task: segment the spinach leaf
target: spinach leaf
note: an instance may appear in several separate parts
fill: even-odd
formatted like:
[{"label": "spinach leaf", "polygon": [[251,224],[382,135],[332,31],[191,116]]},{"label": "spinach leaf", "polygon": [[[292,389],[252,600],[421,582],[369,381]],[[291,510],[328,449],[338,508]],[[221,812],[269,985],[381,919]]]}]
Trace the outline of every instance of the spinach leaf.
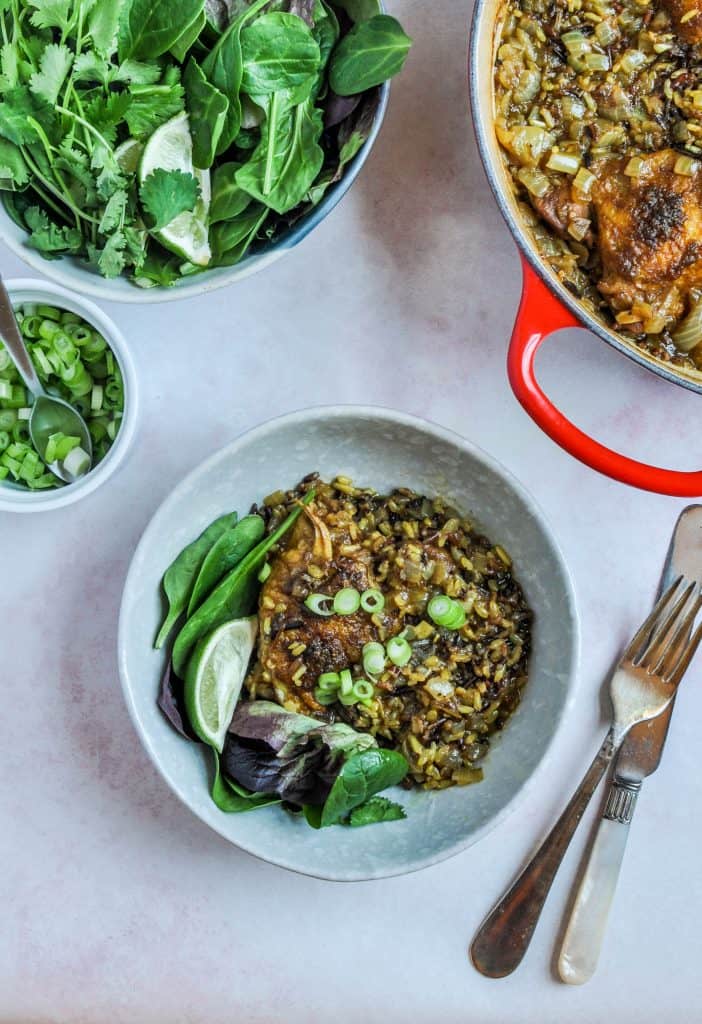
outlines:
[{"label": "spinach leaf", "polygon": [[395,751],[380,749],[369,749],[356,754],[345,762],[324,805],[321,818],[321,828],[344,822],[352,811],[377,793],[400,782],[405,776],[408,770],[408,763],[402,755]]},{"label": "spinach leaf", "polygon": [[320,48],[307,25],[301,18],[294,15],[280,12],[263,15],[241,32],[242,72],[241,89],[249,95],[263,95],[297,87],[305,82],[319,70],[321,62]]},{"label": "spinach leaf", "polygon": [[164,574],[162,585],[169,605],[169,610],[154,645],[159,650],[163,645],[180,615],[186,610],[192,589],[201,567],[210,549],[223,533],[236,524],[238,517],[236,513],[229,513],[218,518],[194,541],[181,552]]},{"label": "spinach leaf", "polygon": [[302,506],[313,500],[314,491],[309,491],[299,506],[292,511],[286,519],[276,530],[257,545],[220,583],[193,615],[189,618],[177,637],[173,651],[173,663],[176,673],[183,678],[188,658],[194,646],[201,637],[226,621],[250,614],[254,604],[258,585],[257,572],[265,559],[268,552],[284,535],[296,521],[302,510]]},{"label": "spinach leaf", "polygon": [[331,58],[329,69],[329,81],[332,89],[339,95],[346,96],[361,93],[388,80],[402,70],[412,42],[396,19],[387,15],[377,15],[369,20],[360,22],[340,41]]},{"label": "spinach leaf", "polygon": [[130,0],[129,5],[120,23],[118,49],[120,61],[129,58],[154,58],[166,53],[195,21],[199,20],[203,9],[204,0],[180,0],[176,5],[170,0]]},{"label": "spinach leaf", "polygon": [[187,54],[198,38],[205,27],[207,20],[204,9],[203,9],[193,22],[185,29],[181,35],[170,48],[171,54],[181,63],[184,61]]},{"label": "spinach leaf", "polygon": [[382,13],[380,0],[333,0],[334,5],[338,8],[344,10],[351,20],[355,24],[368,20]]},{"label": "spinach leaf", "polygon": [[215,224],[222,221],[227,221],[238,216],[249,206],[252,201],[251,196],[242,190],[236,181],[235,174],[242,164],[234,162],[221,164],[215,168],[212,178],[212,195],[210,209],[210,224]]},{"label": "spinach leaf", "polygon": [[225,532],[213,545],[205,558],[193,587],[187,611],[188,616],[192,615],[208,595],[227,573],[236,566],[259,541],[265,532],[265,524],[263,518],[257,515],[251,515],[243,518],[231,529]]},{"label": "spinach leaf", "polygon": [[329,57],[340,37],[340,28],[338,19],[332,7],[320,0],[316,0],[315,15],[315,20],[313,28],[313,35],[319,45],[322,68],[326,67]]},{"label": "spinach leaf", "polygon": [[380,89],[375,89],[356,99],[361,101],[339,127],[337,138],[339,150],[337,160],[317,179],[307,195],[307,201],[314,205],[320,201],[330,186],[341,180],[347,166],[358,153],[366,142],[373,126],[381,96]]},{"label": "spinach leaf", "polygon": [[279,797],[254,793],[248,794],[241,787],[234,787],[221,775],[220,760],[217,751],[213,749],[214,759],[214,774],[211,792],[212,799],[219,809],[226,813],[241,813],[254,810],[264,806],[276,804],[281,802]]},{"label": "spinach leaf", "polygon": [[204,169],[209,168],[214,161],[218,144],[224,127],[229,103],[225,95],[209,82],[195,59],[191,57],[186,67],[183,80],[185,89],[186,106],[189,114],[189,123],[192,140],[192,155],[194,167]]},{"label": "spinach leaf", "polygon": [[242,83],[243,69],[241,42],[241,31],[248,20],[253,18],[265,5],[268,0],[254,0],[251,6],[234,19],[221,36],[203,63],[202,69],[208,79],[227,97],[229,104],[217,151],[220,154],[229,148],[240,131],[241,125],[241,105],[239,95]]},{"label": "spinach leaf", "polygon": [[213,265],[220,266],[234,265],[240,261],[256,238],[270,212],[268,208],[256,203],[252,203],[249,207],[233,218],[221,223],[215,224],[211,231],[211,244],[213,252]]},{"label": "spinach leaf", "polygon": [[290,211],[302,201],[321,170],[324,160],[324,153],[319,143],[323,128],[321,111],[310,102],[302,103],[292,109],[286,109],[285,99],[275,92],[270,98],[267,123],[264,127],[261,141],[249,161],[236,174],[236,182],[255,199],[281,214]]},{"label": "spinach leaf", "polygon": [[374,796],[365,803],[355,808],[351,813],[348,824],[353,827],[358,827],[376,823],[406,819],[406,812],[402,806],[384,797]]}]

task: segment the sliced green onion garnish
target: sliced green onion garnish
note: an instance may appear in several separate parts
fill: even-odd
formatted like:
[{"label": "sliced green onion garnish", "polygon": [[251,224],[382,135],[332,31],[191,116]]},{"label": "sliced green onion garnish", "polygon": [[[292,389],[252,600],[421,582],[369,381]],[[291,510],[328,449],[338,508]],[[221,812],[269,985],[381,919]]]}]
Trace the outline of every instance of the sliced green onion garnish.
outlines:
[{"label": "sliced green onion garnish", "polygon": [[30,419],[32,411],[30,407],[25,407],[17,410],[18,420],[22,420],[27,421]]},{"label": "sliced green onion garnish", "polygon": [[372,683],[365,679],[358,679],[354,684],[353,689],[353,693],[357,700],[358,701],[366,701],[373,697],[375,690]]},{"label": "sliced green onion garnish", "polygon": [[444,625],[446,620],[450,619],[452,611],[452,600],[448,597],[444,595],[437,595],[430,600],[427,607],[427,611],[430,618],[438,625]]},{"label": "sliced green onion garnish", "polygon": [[412,653],[412,649],[407,640],[401,637],[395,637],[388,641],[386,648],[388,657],[393,664],[399,667],[406,665],[410,660]]},{"label": "sliced green onion garnish", "polygon": [[336,692],[327,692],[322,690],[318,686],[314,691],[314,696],[318,703],[324,706],[328,706],[336,702],[337,698]]},{"label": "sliced green onion garnish", "polygon": [[336,693],[340,686],[341,681],[339,673],[333,672],[328,672],[320,675],[317,680],[317,687],[321,692],[328,693]]},{"label": "sliced green onion garnish", "polygon": [[371,588],[362,593],[360,599],[360,604],[363,610],[372,614],[383,610],[385,603],[384,595],[377,589]]},{"label": "sliced green onion garnish", "polygon": [[91,464],[91,459],[89,453],[79,446],[72,449],[63,460],[63,467],[66,472],[72,476],[77,477],[83,476],[90,470]]},{"label": "sliced green onion garnish", "polygon": [[352,692],[353,686],[353,681],[351,671],[348,669],[344,669],[339,674],[339,693],[341,697],[346,697]]},{"label": "sliced green onion garnish", "polygon": [[338,591],[334,597],[333,604],[334,612],[340,615],[347,615],[355,613],[359,609],[361,602],[361,597],[358,591],[354,588],[347,587]]},{"label": "sliced green onion garnish", "polygon": [[270,563],[266,562],[261,568],[259,572],[257,577],[259,582],[263,583],[267,580],[271,573],[271,568]]},{"label": "sliced green onion garnish", "polygon": [[64,436],[57,442],[56,449],[56,459],[63,462],[73,450],[77,449],[80,445],[80,438],[77,436]]},{"label": "sliced green onion garnish", "polygon": [[0,381],[0,400],[4,400],[12,398],[12,385],[6,381]]},{"label": "sliced green onion garnish", "polygon": [[451,618],[443,624],[445,628],[452,630],[457,630],[461,628],[465,625],[467,618],[465,610],[459,602],[454,602],[453,605]]},{"label": "sliced green onion garnish", "polygon": [[101,410],[103,402],[103,386],[94,383],[92,390],[91,399],[91,410],[94,412],[98,412]]},{"label": "sliced green onion garnish", "polygon": [[365,644],[362,651],[363,667],[365,672],[369,675],[380,675],[384,670],[386,662],[386,655],[385,650],[382,644],[377,642],[370,642]]},{"label": "sliced green onion garnish", "polygon": [[318,593],[313,593],[306,598],[304,603],[308,610],[319,616],[326,617],[333,615],[333,608],[329,607],[331,600],[329,596]]}]

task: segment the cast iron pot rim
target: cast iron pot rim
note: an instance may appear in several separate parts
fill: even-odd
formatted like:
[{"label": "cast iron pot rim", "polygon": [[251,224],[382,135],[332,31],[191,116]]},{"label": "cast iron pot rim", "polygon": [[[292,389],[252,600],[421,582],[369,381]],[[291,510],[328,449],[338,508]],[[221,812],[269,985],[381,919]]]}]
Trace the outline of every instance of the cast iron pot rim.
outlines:
[{"label": "cast iron pot rim", "polygon": [[[697,393],[702,393],[702,376],[697,380],[687,376],[682,370],[673,370],[655,358],[647,355],[637,346],[628,344],[614,331],[608,328],[591,314],[584,304],[565,288],[543,258],[538,255],[534,242],[529,238],[523,224],[515,217],[505,196],[505,192],[494,171],[486,134],[492,127],[492,118],[488,127],[484,122],[480,107],[478,73],[478,54],[482,45],[487,45],[480,39],[480,31],[484,19],[488,0],[476,0],[470,32],[468,71],[470,102],[474,130],[482,165],[498,207],[516,243],[521,254],[541,281],[578,320],[581,324],[623,355],[667,381]],[[493,33],[491,25],[489,44],[492,50]]]}]

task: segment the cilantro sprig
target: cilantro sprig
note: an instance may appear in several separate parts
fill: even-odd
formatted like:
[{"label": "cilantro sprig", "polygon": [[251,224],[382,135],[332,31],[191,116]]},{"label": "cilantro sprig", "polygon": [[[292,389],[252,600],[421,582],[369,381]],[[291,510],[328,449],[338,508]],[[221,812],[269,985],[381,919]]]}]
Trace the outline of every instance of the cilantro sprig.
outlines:
[{"label": "cilantro sprig", "polygon": [[[219,5],[201,0],[0,0],[0,190],[7,213],[28,232],[28,245],[51,259],[70,254],[109,278],[126,272],[140,286],[165,286],[208,265],[230,265],[242,259],[253,244],[267,242],[308,212],[340,178],[367,138],[380,102],[375,83],[399,68],[409,44],[392,18],[379,18],[381,0],[243,0]],[[165,155],[165,167],[145,157],[140,185],[139,153],[166,122],[183,123],[193,151]],[[190,211],[193,217],[181,220],[187,239],[168,230],[173,220]],[[331,72],[343,85],[343,97],[330,90]]]}]

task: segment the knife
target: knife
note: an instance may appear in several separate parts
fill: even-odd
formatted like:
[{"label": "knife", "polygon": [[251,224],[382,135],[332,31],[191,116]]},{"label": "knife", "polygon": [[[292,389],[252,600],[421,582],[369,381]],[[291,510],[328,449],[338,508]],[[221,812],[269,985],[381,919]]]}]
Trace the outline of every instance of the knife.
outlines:
[{"label": "knife", "polygon": [[[596,969],[608,917],[623,859],[631,822],[643,780],[658,768],[663,751],[675,702],[656,718],[635,726],[626,738],[618,756],[593,844],[590,849],[571,909],[558,960],[559,975],[565,983],[580,984],[588,980]],[[684,510],[677,521],[661,579],[660,592],[668,588],[680,575],[702,583],[702,505],[692,505]]]}]

